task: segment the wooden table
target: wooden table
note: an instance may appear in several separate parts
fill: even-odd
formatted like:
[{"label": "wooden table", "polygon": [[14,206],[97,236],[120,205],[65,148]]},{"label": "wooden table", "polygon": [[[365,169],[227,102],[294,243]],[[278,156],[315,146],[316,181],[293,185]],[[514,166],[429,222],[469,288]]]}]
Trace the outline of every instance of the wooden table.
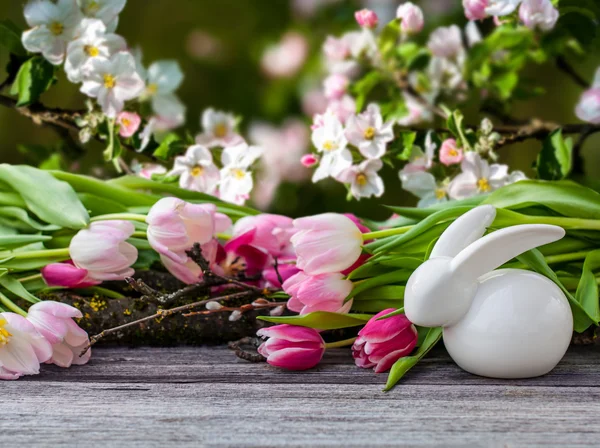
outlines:
[{"label": "wooden table", "polygon": [[225,347],[179,347],[175,348],[97,348],[89,365],[66,370],[45,365],[41,375],[12,382],[1,382],[0,429],[3,447],[51,446],[91,447],[208,446],[461,446],[600,446],[600,349],[590,347],[573,347],[552,374],[536,379],[507,381],[487,379],[470,375],[457,368],[443,351],[434,352],[389,393],[380,392],[386,377],[354,366],[347,350],[330,350],[318,368],[303,373],[283,372],[262,364],[253,364],[238,359]]}]

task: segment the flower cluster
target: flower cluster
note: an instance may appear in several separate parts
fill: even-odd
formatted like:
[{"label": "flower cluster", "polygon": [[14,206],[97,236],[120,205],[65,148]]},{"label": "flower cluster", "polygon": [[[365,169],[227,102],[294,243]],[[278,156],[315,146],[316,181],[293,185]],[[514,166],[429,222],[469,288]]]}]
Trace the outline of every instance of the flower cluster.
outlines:
[{"label": "flower cluster", "polygon": [[538,28],[543,31],[548,31],[554,28],[559,16],[559,12],[554,6],[551,0],[463,0],[465,15],[469,20],[477,20],[492,16],[496,18],[509,15],[519,8],[518,15],[521,22],[529,28],[534,29]]}]

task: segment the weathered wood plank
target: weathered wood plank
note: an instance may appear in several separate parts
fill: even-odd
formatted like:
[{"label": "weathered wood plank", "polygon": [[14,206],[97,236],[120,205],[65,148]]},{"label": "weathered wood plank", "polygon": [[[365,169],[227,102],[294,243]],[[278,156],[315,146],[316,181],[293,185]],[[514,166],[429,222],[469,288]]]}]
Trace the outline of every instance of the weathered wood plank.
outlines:
[{"label": "weathered wood plank", "polygon": [[491,380],[468,375],[456,367],[443,351],[436,352],[391,393],[381,393],[384,377],[354,368],[346,351],[331,351],[318,369],[304,373],[279,372],[263,364],[252,364],[239,360],[223,347],[178,347],[170,349],[96,348],[91,365],[64,370],[45,365],[42,375],[22,381],[1,383],[3,409],[0,421],[0,433],[11,446],[246,446],[433,446],[597,446],[600,430],[597,420],[600,410],[600,349],[572,348],[563,362],[554,372],[542,378],[516,381]]}]

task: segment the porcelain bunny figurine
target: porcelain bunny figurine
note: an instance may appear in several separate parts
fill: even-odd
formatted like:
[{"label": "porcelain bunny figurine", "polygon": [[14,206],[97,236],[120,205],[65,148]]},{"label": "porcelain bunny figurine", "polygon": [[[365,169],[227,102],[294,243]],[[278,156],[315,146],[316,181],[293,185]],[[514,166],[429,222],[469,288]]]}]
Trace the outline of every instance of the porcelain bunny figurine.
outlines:
[{"label": "porcelain bunny figurine", "polygon": [[462,369],[477,375],[499,378],[525,378],[546,374],[555,367],[564,355],[569,345],[573,328],[573,319],[568,300],[556,284],[547,278],[534,272],[516,269],[495,269],[527,250],[559,240],[566,234],[561,227],[546,225],[519,225],[495,231],[483,237],[487,227],[494,221],[496,210],[492,205],[484,205],[475,208],[455,220],[440,237],[430,256],[409,278],[405,293],[405,314],[415,324],[427,327],[442,326],[444,343],[451,357]]}]

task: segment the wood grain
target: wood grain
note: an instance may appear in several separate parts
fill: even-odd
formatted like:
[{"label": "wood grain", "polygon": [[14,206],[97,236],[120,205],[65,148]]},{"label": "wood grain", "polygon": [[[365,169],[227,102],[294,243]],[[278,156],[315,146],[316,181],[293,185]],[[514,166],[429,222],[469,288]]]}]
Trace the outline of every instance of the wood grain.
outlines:
[{"label": "wood grain", "polygon": [[443,351],[436,351],[413,371],[390,393],[381,392],[386,377],[355,368],[347,350],[331,350],[318,368],[303,373],[279,371],[264,364],[252,364],[238,359],[224,347],[178,347],[174,348],[95,348],[91,364],[66,370],[44,365],[42,375],[0,384],[3,405],[0,417],[0,433],[9,446],[118,446],[137,447],[160,446],[558,446],[597,446],[600,435],[600,349],[588,347],[572,347],[563,361],[553,372],[541,378],[511,381],[487,379],[470,375],[457,368]]}]

